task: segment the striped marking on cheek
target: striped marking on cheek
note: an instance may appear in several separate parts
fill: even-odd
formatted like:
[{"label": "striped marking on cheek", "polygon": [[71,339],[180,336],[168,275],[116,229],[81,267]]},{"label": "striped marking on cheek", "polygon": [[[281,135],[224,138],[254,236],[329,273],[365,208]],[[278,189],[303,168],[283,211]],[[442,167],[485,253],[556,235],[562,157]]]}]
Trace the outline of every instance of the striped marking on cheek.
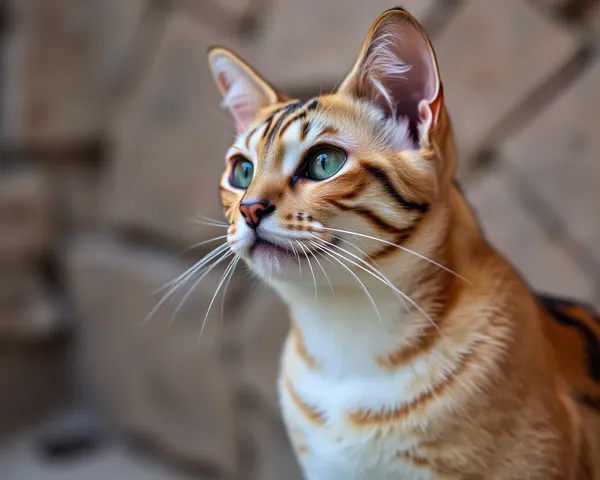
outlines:
[{"label": "striped marking on cheek", "polygon": [[322,413],[318,411],[315,407],[310,405],[302,399],[296,391],[289,379],[286,379],[284,384],[285,388],[289,395],[292,401],[303,415],[312,423],[319,426],[323,426],[325,423],[325,419]]},{"label": "striped marking on cheek", "polygon": [[368,208],[363,206],[350,206],[333,199],[327,199],[328,202],[341,210],[355,213],[363,217],[368,222],[375,227],[388,233],[397,234],[404,233],[407,228],[399,228],[389,223],[381,217]]},{"label": "striped marking on cheek", "polygon": [[370,409],[360,409],[349,414],[348,419],[351,424],[356,427],[366,427],[396,422],[403,420],[414,410],[425,407],[429,403],[442,395],[455,384],[457,379],[473,361],[478,351],[474,349],[479,345],[475,344],[470,352],[463,356],[454,369],[443,381],[436,385],[430,390],[423,392],[410,402],[399,405],[390,409],[385,408],[378,411],[374,411]]},{"label": "striped marking on cheek", "polygon": [[393,183],[385,172],[378,167],[368,164],[364,164],[363,167],[366,171],[378,181],[388,195],[392,197],[397,204],[404,209],[409,210],[416,210],[422,213],[426,213],[429,209],[429,204],[421,202],[413,201],[406,199],[393,185]]},{"label": "striped marking on cheek", "polygon": [[359,181],[354,185],[350,191],[341,195],[337,198],[341,200],[351,200],[355,199],[359,196],[366,190],[369,185],[369,183],[365,181]]}]

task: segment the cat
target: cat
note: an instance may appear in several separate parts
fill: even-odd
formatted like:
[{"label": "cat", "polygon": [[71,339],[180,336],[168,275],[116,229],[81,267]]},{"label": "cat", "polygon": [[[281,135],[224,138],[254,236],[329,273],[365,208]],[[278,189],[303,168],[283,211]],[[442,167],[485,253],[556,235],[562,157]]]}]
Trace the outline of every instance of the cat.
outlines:
[{"label": "cat", "polygon": [[372,25],[353,68],[335,91],[306,101],[291,98],[273,87],[235,53],[217,45],[207,53],[213,76],[236,126],[237,138],[226,154],[226,167],[220,183],[221,199],[228,222],[228,247],[289,304],[291,327],[283,348],[278,386],[283,421],[306,480],[364,480],[449,478],[490,479],[600,479],[600,413],[586,402],[600,399],[600,323],[592,310],[573,301],[536,295],[485,239],[455,180],[455,147],[436,56],[427,34],[413,16],[401,7],[383,12]]}]

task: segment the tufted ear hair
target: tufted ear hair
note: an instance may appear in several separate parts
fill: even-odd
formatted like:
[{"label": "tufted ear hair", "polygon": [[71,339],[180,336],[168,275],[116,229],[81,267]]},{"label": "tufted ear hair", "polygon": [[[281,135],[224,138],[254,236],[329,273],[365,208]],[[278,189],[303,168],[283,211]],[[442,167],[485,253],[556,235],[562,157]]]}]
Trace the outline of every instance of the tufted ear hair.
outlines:
[{"label": "tufted ear hair", "polygon": [[229,110],[235,121],[236,131],[240,133],[247,130],[260,109],[287,99],[288,98],[274,88],[240,57],[230,50],[217,46],[209,49],[208,55],[211,71],[223,98],[222,105]]},{"label": "tufted ear hair", "polygon": [[387,120],[392,119],[398,123],[398,128],[408,129],[413,140],[420,145],[424,133],[436,127],[443,101],[441,84],[437,60],[429,38],[415,18],[402,8],[395,8],[385,12],[378,17],[372,26],[365,40],[357,61],[350,73],[341,85],[339,91],[359,99],[366,100],[380,109]]}]

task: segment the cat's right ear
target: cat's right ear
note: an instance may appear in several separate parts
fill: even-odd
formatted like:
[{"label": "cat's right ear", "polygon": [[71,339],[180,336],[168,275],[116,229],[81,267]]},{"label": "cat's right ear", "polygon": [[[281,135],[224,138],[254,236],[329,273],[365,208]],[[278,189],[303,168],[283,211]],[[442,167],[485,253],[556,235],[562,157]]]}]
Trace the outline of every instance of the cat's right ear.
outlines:
[{"label": "cat's right ear", "polygon": [[287,98],[275,89],[242,59],[231,51],[222,47],[217,46],[209,49],[208,58],[213,76],[223,98],[222,105],[229,110],[234,119],[237,132],[240,133],[247,130],[260,109],[282,101]]}]

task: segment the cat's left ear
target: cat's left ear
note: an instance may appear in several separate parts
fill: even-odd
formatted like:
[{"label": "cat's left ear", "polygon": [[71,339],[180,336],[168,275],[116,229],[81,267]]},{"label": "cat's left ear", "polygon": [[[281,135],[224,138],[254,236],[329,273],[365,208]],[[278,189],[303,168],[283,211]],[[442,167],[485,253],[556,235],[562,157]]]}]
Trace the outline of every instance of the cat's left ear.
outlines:
[{"label": "cat's left ear", "polygon": [[418,131],[420,136],[436,127],[443,104],[443,96],[437,60],[429,38],[415,18],[402,8],[395,8],[385,12],[378,17],[372,26],[366,38],[355,66],[340,87],[340,91],[357,98],[366,100],[379,107],[387,118],[401,119],[403,117],[409,120],[414,131]]},{"label": "cat's left ear", "polygon": [[239,56],[227,49],[217,46],[209,49],[208,55],[211,71],[223,98],[222,105],[228,109],[234,118],[237,132],[240,133],[248,129],[259,110],[270,105],[286,100],[286,96],[276,90]]}]

